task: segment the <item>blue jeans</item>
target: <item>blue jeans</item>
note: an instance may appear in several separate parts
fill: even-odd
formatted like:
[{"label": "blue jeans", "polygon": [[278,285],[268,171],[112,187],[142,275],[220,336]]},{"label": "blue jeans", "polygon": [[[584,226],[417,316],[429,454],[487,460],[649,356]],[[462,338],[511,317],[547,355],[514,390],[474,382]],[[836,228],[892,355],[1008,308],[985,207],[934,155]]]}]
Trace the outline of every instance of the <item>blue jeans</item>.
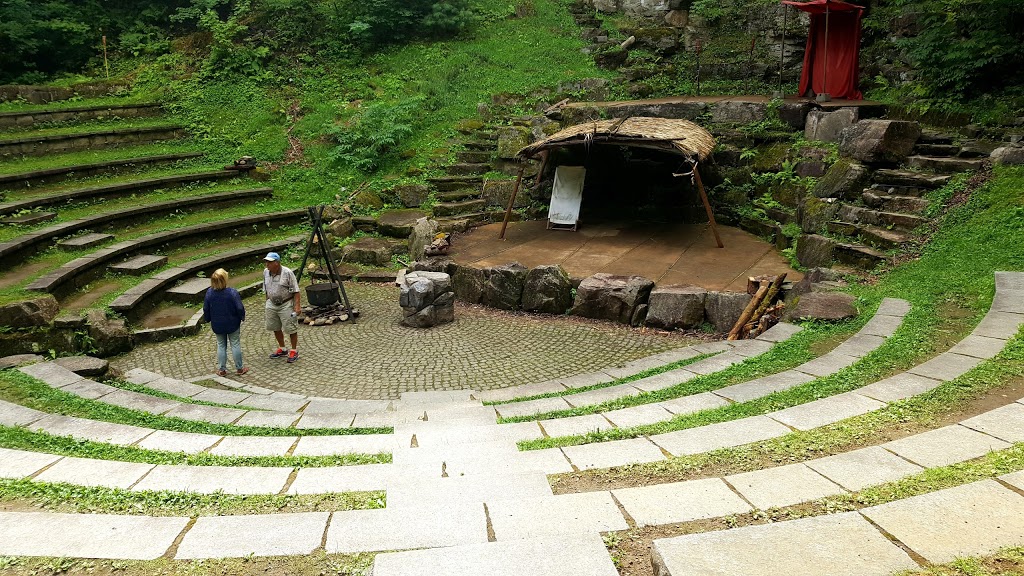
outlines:
[{"label": "blue jeans", "polygon": [[217,358],[219,370],[226,370],[227,351],[226,350],[228,341],[230,341],[235,367],[239,370],[243,368],[243,361],[240,343],[240,329],[228,334],[216,334],[217,342]]}]

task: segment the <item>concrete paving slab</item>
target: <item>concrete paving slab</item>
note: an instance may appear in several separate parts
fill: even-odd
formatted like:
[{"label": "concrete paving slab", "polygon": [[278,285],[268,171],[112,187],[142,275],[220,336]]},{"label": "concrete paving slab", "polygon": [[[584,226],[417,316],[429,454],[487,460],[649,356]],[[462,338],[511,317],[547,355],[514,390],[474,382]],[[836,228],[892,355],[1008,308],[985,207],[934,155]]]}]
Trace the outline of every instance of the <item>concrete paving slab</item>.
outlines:
[{"label": "concrete paving slab", "polygon": [[904,458],[927,468],[944,466],[980,457],[992,451],[1008,448],[1010,444],[977,431],[955,424],[896,440],[883,444],[882,448],[889,450]]},{"label": "concrete paving slab", "polygon": [[572,472],[573,470],[572,466],[559,448],[550,448],[548,449],[521,451],[517,458],[517,465],[523,471],[537,471],[547,474],[554,474]]},{"label": "concrete paving slab", "polygon": [[548,497],[487,501],[487,512],[497,541],[513,540],[625,530],[629,527],[609,492],[586,492]]},{"label": "concrete paving slab", "polygon": [[246,426],[284,428],[293,426],[300,417],[301,413],[291,412],[281,412],[252,410],[247,412],[233,424],[240,426]]},{"label": "concrete paving slab", "polygon": [[928,378],[907,372],[904,372],[857,389],[857,393],[884,402],[891,402],[908,398],[927,392],[942,384],[939,380]]},{"label": "concrete paving slab", "polygon": [[127,489],[137,482],[145,475],[154,468],[154,464],[148,464],[83,458],[65,457],[34,478],[34,481],[56,483],[60,482],[84,486],[96,486]]},{"label": "concrete paving slab", "polygon": [[78,381],[83,379],[83,377],[59,365],[52,362],[44,362],[21,367],[17,369],[25,374],[44,382],[50,386],[58,388]]},{"label": "concrete paving slab", "polygon": [[494,406],[500,416],[504,418],[540,414],[550,412],[570,409],[571,405],[560,397],[553,397],[506,404],[499,404]]},{"label": "concrete paving slab", "polygon": [[137,384],[143,385],[163,377],[161,374],[140,368],[133,368],[125,372],[124,377],[127,381]]},{"label": "concrete paving slab", "polygon": [[614,576],[618,574],[598,534],[498,542],[384,554],[376,556],[373,571],[374,576],[435,576],[441,574],[448,576],[507,576],[513,574],[520,576],[561,576],[565,575]]},{"label": "concrete paving slab", "polygon": [[852,417],[864,414],[882,408],[885,404],[876,400],[851,392],[823,398],[767,414],[767,416],[799,430],[807,430],[831,424]]},{"label": "concrete paving slab", "polygon": [[639,527],[678,523],[744,513],[752,511],[752,506],[741,498],[720,478],[703,479],[615,490],[611,492]]},{"label": "concrete paving slab", "polygon": [[861,358],[874,351],[885,342],[885,338],[881,336],[859,333],[849,338],[834,349],[834,353]]},{"label": "concrete paving slab", "polygon": [[569,459],[571,463],[581,470],[619,466],[638,463],[652,462],[666,459],[660,448],[644,438],[628,439],[564,447],[563,452]]},{"label": "concrete paving slab", "polygon": [[246,389],[247,392],[253,392],[253,394],[242,403],[240,403],[240,407],[285,412],[296,412],[310,402],[305,399],[294,399],[263,396],[253,391],[251,386]]},{"label": "concrete paving slab", "polygon": [[606,430],[614,428],[601,414],[584,415],[543,420],[538,421],[548,436],[552,437],[582,435],[590,432]]},{"label": "concrete paving slab", "polygon": [[734,352],[723,352],[723,353],[695,362],[686,366],[686,370],[701,375],[711,374],[725,369],[733,365],[744,361],[746,358]]},{"label": "concrete paving slab", "polygon": [[0,424],[8,426],[24,426],[40,419],[48,416],[48,414],[37,410],[0,400]]},{"label": "concrete paving slab", "polygon": [[923,468],[907,461],[877,446],[868,447],[828,457],[807,461],[806,465],[849,491],[858,491],[867,487],[894,481],[922,472]]},{"label": "concrete paving slab", "polygon": [[298,438],[294,437],[246,436],[225,436],[218,445],[209,450],[212,454],[227,456],[277,456],[286,455]]},{"label": "concrete paving slab", "polygon": [[222,439],[222,436],[216,435],[180,432],[176,431],[157,430],[136,444],[139,448],[172,452],[197,453],[205,451]]},{"label": "concrete paving slab", "polygon": [[757,336],[756,339],[772,342],[781,342],[790,338],[801,330],[799,326],[784,322],[780,322],[763,333]]},{"label": "concrete paving slab", "polygon": [[604,417],[610,421],[618,428],[626,428],[670,420],[674,415],[659,404],[642,404],[635,406],[603,413]]},{"label": "concrete paving slab", "polygon": [[725,387],[715,391],[716,395],[738,402],[744,402],[765,396],[771,393],[789,389],[814,380],[814,376],[793,370],[783,372]]},{"label": "concrete paving slab", "polygon": [[27,451],[0,448],[0,478],[22,478],[30,476],[62,458],[61,456]]},{"label": "concrete paving slab", "polygon": [[733,343],[734,345],[732,352],[746,358],[751,358],[766,353],[773,347],[774,343],[764,340],[742,340]]},{"label": "concrete paving slab", "polygon": [[1015,313],[1003,312],[989,311],[972,333],[975,335],[1000,339],[1007,340],[1016,335],[1022,323],[1024,323],[1024,315]]},{"label": "concrete paving slab", "polygon": [[208,389],[192,397],[192,399],[200,401],[213,403],[234,405],[235,404],[244,404],[244,401],[252,396],[252,393],[240,392],[233,390]]},{"label": "concrete paving slab", "polygon": [[372,412],[374,413],[356,414],[351,426],[354,428],[381,428],[392,427],[399,423],[397,418],[394,412]]},{"label": "concrete paving slab", "polygon": [[458,402],[471,402],[473,393],[473,390],[445,390],[441,391],[414,391],[404,392],[400,394],[400,402],[407,407],[416,404],[420,405],[441,404],[450,404]]},{"label": "concrete paving slab", "polygon": [[893,335],[902,323],[903,316],[880,315],[876,314],[864,325],[858,333],[860,335],[871,335],[885,337],[889,337]]},{"label": "concrete paving slab", "polygon": [[1006,344],[1006,340],[971,334],[950,349],[950,352],[983,359],[989,359],[994,357],[1002,351]]},{"label": "concrete paving slab", "polygon": [[67,436],[99,442],[121,445],[132,445],[150,434],[153,430],[134,426],[97,421],[81,418],[58,415],[51,415],[31,423],[28,427],[32,431],[44,432],[57,436]]},{"label": "concrete paving slab", "polygon": [[105,384],[86,379],[82,379],[75,382],[59,388],[63,391],[87,399],[97,399],[109,394],[118,389]]},{"label": "concrete paving slab", "polygon": [[570,389],[590,386],[612,382],[614,378],[602,372],[592,372],[565,377],[557,378],[557,381],[564,385],[565,387]]},{"label": "concrete paving slab", "polygon": [[1021,490],[1024,490],[1024,471],[1020,471],[1000,476],[998,479],[1011,485]]},{"label": "concrete paving slab", "polygon": [[[440,505],[422,506],[407,506],[401,509],[391,507],[390,496],[387,509],[339,511],[333,514],[327,533],[325,549],[327,553],[350,553],[452,546],[462,544],[487,542],[486,516],[482,502],[465,502],[457,500]],[[434,574],[451,574],[446,569]]]},{"label": "concrete paving slab", "polygon": [[398,467],[426,464],[472,460],[502,460],[513,457],[518,454],[518,450],[513,442],[499,440],[495,441],[412,448],[404,446],[395,446],[392,450],[392,460]]},{"label": "concrete paving slab", "polygon": [[354,413],[345,414],[335,413],[309,413],[303,412],[301,417],[295,425],[295,429],[321,429],[326,428],[339,429],[346,428],[350,426],[355,417]]},{"label": "concrete paving slab", "polygon": [[690,349],[694,351],[699,355],[710,354],[717,354],[729,351],[733,349],[735,343],[723,340],[706,342],[690,346]]},{"label": "concrete paving slab", "polygon": [[315,494],[370,491],[381,491],[386,490],[387,484],[394,474],[394,467],[390,464],[371,464],[367,465],[312,468],[300,468],[288,490],[288,494]]},{"label": "concrete paving slab", "polygon": [[697,374],[683,368],[680,368],[632,381],[628,384],[645,392],[650,392],[665,389],[690,380],[697,377]]},{"label": "concrete paving slab", "polygon": [[536,439],[544,437],[537,422],[526,422],[495,425],[464,425],[452,426],[447,424],[439,425],[430,421],[396,425],[394,436],[402,439],[399,443],[404,446],[404,439],[416,435],[418,447],[428,448],[460,444],[500,441],[513,442]]},{"label": "concrete paving slab", "polygon": [[474,398],[483,402],[503,401],[557,392],[563,392],[569,389],[556,380],[547,381],[510,387],[499,389],[479,392],[474,394]]},{"label": "concrete paving slab", "polygon": [[394,435],[386,434],[376,434],[370,435],[354,434],[352,435],[313,436],[301,436],[292,455],[299,456],[322,456],[344,454],[367,454],[390,453],[396,448],[396,439]]},{"label": "concrete paving slab", "polygon": [[[604,368],[601,371],[615,379],[626,378],[651,369],[659,368],[670,362],[664,361],[661,357],[653,356],[639,359],[611,367]],[[692,358],[700,354],[696,351],[689,349]]]},{"label": "concrete paving slab", "polygon": [[950,562],[957,557],[987,555],[1007,546],[1019,546],[1024,539],[1024,498],[993,480],[985,480],[942,490],[861,510],[862,514],[927,560],[936,564]]},{"label": "concrete paving slab", "polygon": [[302,411],[307,414],[320,413],[346,413],[351,414],[362,412],[384,411],[388,409],[390,402],[386,400],[354,400],[327,398],[310,398],[308,403]]},{"label": "concrete paving slab", "polygon": [[965,427],[982,432],[1011,443],[1024,442],[1024,405],[1014,403],[997,408],[960,422]]},{"label": "concrete paving slab", "polygon": [[480,503],[503,499],[513,499],[548,496],[552,493],[545,474],[533,472],[525,473],[516,473],[474,474],[461,476],[437,477],[415,477],[403,476],[401,472],[397,472],[387,486],[388,507],[396,509],[414,507],[418,505],[432,503],[439,506],[445,503]]},{"label": "concrete paving slab", "polygon": [[697,454],[722,448],[739,446],[745,444],[777,437],[790,433],[791,429],[765,416],[757,416],[651,436],[651,440],[675,456]]},{"label": "concrete paving slab", "polygon": [[166,399],[127,390],[116,389],[99,399],[100,402],[146,413],[159,415],[170,411],[182,405],[179,401]]},{"label": "concrete paving slab", "polygon": [[165,413],[164,416],[178,418],[186,420],[212,423],[231,424],[245,414],[246,410],[240,409],[216,407],[212,406],[188,404],[181,404]]},{"label": "concrete paving slab", "polygon": [[167,377],[161,377],[144,384],[146,387],[163,392],[181,397],[190,397],[208,390],[208,388],[176,379]]},{"label": "concrete paving slab", "polygon": [[68,557],[113,559],[151,560],[161,557],[171,546],[190,520],[186,517],[160,517],[96,514],[64,514],[37,512],[0,512],[0,555]]},{"label": "concrete paving slab", "polygon": [[910,303],[905,300],[893,298],[884,298],[876,311],[875,315],[904,316],[910,311],[911,307]]},{"label": "concrete paving slab", "polygon": [[997,290],[990,309],[995,311],[1019,313],[1024,312],[1024,290],[1012,290],[1007,289],[1003,290]]},{"label": "concrete paving slab", "polygon": [[705,410],[717,408],[729,405],[729,401],[708,391],[700,393],[681,397],[658,403],[664,408],[677,415],[686,414],[690,414]]},{"label": "concrete paving slab", "polygon": [[947,381],[952,380],[969,371],[982,362],[979,358],[946,352],[907,370],[910,373],[938,380]]},{"label": "concrete paving slab", "polygon": [[191,559],[256,556],[274,556],[308,554],[320,546],[330,513],[324,512],[307,512],[282,514],[199,517],[180,543],[175,555],[175,559]]},{"label": "concrete paving slab", "polygon": [[804,519],[654,540],[652,548],[652,563],[656,573],[662,576],[728,576],[741,574],[751,576],[769,576],[783,574],[790,576],[887,576],[893,572],[918,568],[918,564],[855,511]]},{"label": "concrete paving slab", "polygon": [[859,359],[855,357],[831,352],[820,357],[797,366],[794,370],[818,377],[828,376],[854,364]]},{"label": "concrete paving slab", "polygon": [[994,273],[996,290],[1024,290],[1024,273],[1007,271],[998,271]]},{"label": "concrete paving slab", "polygon": [[437,423],[454,423],[458,422],[466,424],[471,423],[484,425],[489,424],[495,424],[497,420],[497,414],[494,406],[484,406],[477,405],[473,406],[452,407],[436,406],[426,409],[427,417],[426,421]]},{"label": "concrete paving slab", "polygon": [[763,510],[784,507],[846,492],[843,488],[801,463],[797,463],[727,476],[723,479],[734,487],[741,495],[756,507]]},{"label": "concrete paving slab", "polygon": [[587,406],[618,399],[625,397],[638,395],[642,391],[629,384],[622,384],[564,396],[562,398],[574,407]]},{"label": "concrete paving slab", "polygon": [[289,467],[252,467],[159,465],[154,468],[139,482],[132,487],[132,491],[159,491],[163,490],[207,494],[222,492],[226,494],[279,494],[284,487],[293,469]]}]

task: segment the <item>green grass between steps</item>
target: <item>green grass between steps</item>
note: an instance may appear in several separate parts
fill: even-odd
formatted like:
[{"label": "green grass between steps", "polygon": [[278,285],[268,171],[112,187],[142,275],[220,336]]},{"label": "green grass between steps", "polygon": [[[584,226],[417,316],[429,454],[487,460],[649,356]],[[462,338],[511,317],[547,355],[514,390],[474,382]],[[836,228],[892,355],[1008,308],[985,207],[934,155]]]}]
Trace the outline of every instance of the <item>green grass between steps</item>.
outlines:
[{"label": "green grass between steps", "polygon": [[116,118],[88,121],[70,124],[45,124],[40,127],[8,128],[0,132],[0,144],[6,141],[37,137],[70,136],[88,134],[99,131],[118,130],[126,130],[163,127],[179,127],[179,124],[165,117],[154,117],[150,118]]},{"label": "green grass between steps", "polygon": [[[885,297],[905,298],[913,305],[899,330],[878,349],[854,365],[834,375],[753,401],[676,417],[669,421],[653,425],[596,432],[585,435],[543,439],[520,442],[522,449],[538,449],[628,438],[695,427],[764,413],[854,389],[890,374],[908,368],[944,347],[939,341],[955,342],[964,336],[989,307],[994,291],[994,272],[1002,270],[1024,270],[1024,168],[996,168],[992,179],[973,192],[968,202],[951,210],[943,219],[941,228],[917,259],[892,270],[873,284],[850,288],[860,299],[873,305]],[[717,388],[722,379],[732,383],[735,372],[745,368],[760,376],[797,365],[809,357],[811,341],[822,337],[821,327],[810,327],[766,354],[717,374],[683,384],[685,391],[671,388],[661,393],[682,395]],[[654,395],[642,395],[592,407],[538,416],[538,418],[566,416],[603,411],[664,399]]]},{"label": "green grass between steps", "polygon": [[994,554],[982,556],[962,556],[949,563],[928,566],[920,569],[897,572],[893,576],[1019,576],[1024,573],[1024,547],[1008,547],[1000,550]]},{"label": "green grass between steps", "polygon": [[392,428],[305,429],[239,426],[192,421],[142,412],[79,397],[49,386],[16,370],[0,371],[0,399],[45,412],[155,429],[229,436],[305,436],[384,434],[393,432]]},{"label": "green grass between steps", "polygon": [[153,99],[144,94],[134,94],[129,92],[122,95],[90,98],[74,97],[67,100],[56,101],[44,104],[34,104],[21,100],[14,100],[0,103],[0,113],[18,112],[29,113],[51,111],[59,111],[71,108],[129,105],[133,104],[154,103]]},{"label": "green grass between steps", "polygon": [[98,487],[87,487],[63,483],[45,483],[26,480],[0,479],[0,503],[27,503],[48,512],[64,513],[115,514],[158,516],[212,516],[335,511],[385,508],[385,495],[384,491],[317,494],[313,495],[226,494],[222,493],[207,494],[173,491],[136,491]]}]

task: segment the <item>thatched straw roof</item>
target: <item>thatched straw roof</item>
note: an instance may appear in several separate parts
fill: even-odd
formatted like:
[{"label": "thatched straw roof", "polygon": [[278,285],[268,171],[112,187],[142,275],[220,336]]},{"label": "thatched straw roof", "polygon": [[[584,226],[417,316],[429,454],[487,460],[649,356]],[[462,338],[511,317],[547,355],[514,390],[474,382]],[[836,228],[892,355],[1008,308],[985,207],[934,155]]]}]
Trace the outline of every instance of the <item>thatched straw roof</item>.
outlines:
[{"label": "thatched straw roof", "polygon": [[523,157],[532,157],[547,149],[566,146],[602,143],[629,146],[644,147],[682,154],[694,160],[702,161],[711,153],[715,145],[715,140],[710,133],[698,125],[687,120],[650,117],[629,117],[631,118],[594,121],[576,125],[566,128],[549,137],[522,148],[516,155]]}]

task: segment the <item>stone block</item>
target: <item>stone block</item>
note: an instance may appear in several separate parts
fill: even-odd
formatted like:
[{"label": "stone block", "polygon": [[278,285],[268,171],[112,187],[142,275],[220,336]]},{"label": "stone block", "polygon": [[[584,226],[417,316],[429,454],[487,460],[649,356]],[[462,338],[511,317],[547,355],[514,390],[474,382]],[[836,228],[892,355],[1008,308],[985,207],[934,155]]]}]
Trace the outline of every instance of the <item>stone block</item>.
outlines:
[{"label": "stone block", "polygon": [[[619,466],[664,460],[665,456],[660,449],[645,438],[630,439],[596,443],[565,447],[563,451],[572,464],[581,470]],[[672,416],[666,412],[667,417]]]},{"label": "stone block", "polygon": [[885,402],[890,402],[907,398],[929,391],[940,385],[940,381],[904,372],[860,388],[856,391],[860,394]]},{"label": "stone block", "polygon": [[210,279],[206,278],[199,277],[187,279],[183,281],[179,284],[166,290],[165,297],[169,301],[181,303],[191,303],[200,302],[205,296],[206,290],[210,288]]},{"label": "stone block", "polygon": [[172,452],[182,452],[190,454],[203,452],[222,439],[217,435],[158,430],[142,439],[137,445],[140,449],[157,450]]},{"label": "stone block", "polygon": [[183,537],[175,555],[175,559],[194,559],[253,556],[275,556],[308,554],[320,546],[331,513],[325,512],[304,512],[279,514],[220,516],[201,516]]},{"label": "stone block", "polygon": [[806,462],[807,466],[849,491],[858,491],[868,487],[896,481],[923,471],[921,467],[911,463],[877,446],[868,447]]},{"label": "stone block", "polygon": [[797,218],[803,232],[809,234],[815,234],[825,231],[828,224],[835,219],[840,207],[839,203],[830,198],[820,199],[813,194],[802,199],[797,209]]},{"label": "stone block", "polygon": [[653,327],[666,329],[699,327],[704,322],[704,310],[708,292],[704,289],[696,286],[678,285],[671,286],[657,286],[652,290],[649,298],[646,324]]},{"label": "stone block", "polygon": [[672,418],[673,414],[659,404],[644,404],[603,413],[604,416],[618,428],[628,428],[642,425],[651,424],[668,420]]},{"label": "stone block", "polygon": [[994,357],[1002,351],[1006,344],[1005,340],[975,335],[970,335],[951,348],[950,352],[982,359],[989,359]]},{"label": "stone block", "polygon": [[529,144],[530,132],[528,128],[520,126],[509,126],[498,129],[497,153],[499,158],[506,159],[511,159],[515,158],[518,151]]},{"label": "stone block", "polygon": [[148,464],[81,458],[65,457],[33,479],[39,482],[60,483],[67,483],[83,486],[92,486],[127,489],[154,468],[154,464]]},{"label": "stone block", "polygon": [[523,295],[528,269],[517,262],[491,268],[483,288],[481,303],[487,306],[507,310],[516,310],[521,308]]},{"label": "stone block", "polygon": [[602,416],[598,414],[589,414],[591,415],[574,416],[570,417],[541,420],[540,424],[548,435],[553,437],[583,435],[592,432],[612,429],[612,425]]},{"label": "stone block", "polygon": [[810,319],[828,321],[839,321],[857,316],[857,310],[853,305],[856,299],[852,294],[838,292],[811,292],[798,297],[794,303],[789,303],[789,308],[783,317],[788,320]]},{"label": "stone block", "polygon": [[394,187],[393,191],[399,198],[403,205],[408,208],[418,207],[426,201],[430,192],[429,186],[422,184],[407,184]]},{"label": "stone block", "polygon": [[66,557],[141,560],[154,560],[163,556],[191,520],[187,517],[160,517],[95,514],[64,514],[40,512],[2,512],[0,518],[0,555]]},{"label": "stone block", "polygon": [[[485,180],[482,187],[482,196],[488,206],[506,208],[509,200],[515,187],[516,180]],[[523,208],[529,205],[530,197],[522,187],[517,194],[513,208]]]},{"label": "stone block", "polygon": [[30,213],[17,216],[12,216],[0,218],[0,224],[8,224],[25,226],[29,226],[53,220],[57,217],[57,213],[53,212],[30,212]]},{"label": "stone block", "polygon": [[727,476],[723,479],[736,489],[743,497],[757,508],[764,510],[784,507],[844,493],[845,489],[825,478],[802,463],[796,463]]},{"label": "stone block", "polygon": [[168,261],[167,256],[151,255],[140,255],[120,263],[111,265],[108,269],[112,272],[136,276],[140,276],[164,266]]},{"label": "stone block", "polygon": [[60,310],[56,299],[50,295],[39,297],[0,306],[0,324],[14,328],[25,328],[49,325],[56,317]]},{"label": "stone block", "polygon": [[408,238],[412,232],[412,230],[418,220],[427,216],[425,212],[415,209],[405,209],[401,210],[388,210],[381,213],[377,219],[377,225],[379,233],[394,238]]},{"label": "stone block", "polygon": [[813,376],[794,370],[787,371],[733,385],[720,389],[714,392],[718,395],[736,402],[745,402],[762,397],[777,391],[787,390],[814,380]]},{"label": "stone block", "polygon": [[577,289],[575,301],[568,314],[598,319],[608,320],[624,324],[630,324],[637,307],[647,301],[654,284],[651,280],[640,276],[621,276],[603,273],[599,273],[583,280]]},{"label": "stone block", "polygon": [[219,444],[210,450],[210,453],[225,456],[281,456],[287,454],[298,438],[293,437],[243,436],[229,436],[223,438]]},{"label": "stone block", "polygon": [[611,492],[639,527],[678,523],[744,513],[752,511],[752,507],[741,498],[724,482],[717,477],[697,480],[615,490]]},{"label": "stone block", "polygon": [[745,102],[725,100],[713,104],[711,110],[713,123],[743,124],[747,124],[764,120],[767,108],[766,104],[758,102]]},{"label": "stone block", "polygon": [[858,114],[856,108],[841,108],[834,111],[811,110],[807,115],[805,129],[805,139],[811,141],[817,141],[838,142],[842,131],[857,122]]},{"label": "stone block", "polygon": [[865,119],[843,130],[838,137],[840,154],[863,162],[889,164],[901,164],[906,161],[921,134],[921,127],[919,123],[910,121]]},{"label": "stone block", "polygon": [[435,220],[424,217],[418,219],[412,227],[409,237],[409,253],[411,258],[415,261],[420,261],[425,255],[426,249],[434,240],[434,238],[438,231],[438,224]]},{"label": "stone block", "polygon": [[453,289],[458,300],[473,304],[480,303],[483,297],[485,285],[487,281],[484,271],[473,267],[460,265],[456,267],[454,274],[452,275]]},{"label": "stone block", "polygon": [[782,436],[790,433],[791,429],[765,416],[756,416],[651,436],[651,440],[675,456],[697,454],[722,448],[739,446],[745,444]]},{"label": "stone block", "polygon": [[479,502],[466,503],[456,500],[442,504],[393,508],[390,503],[386,509],[339,511],[334,514],[327,532],[326,549],[327,553],[351,553],[431,547],[487,542],[486,520],[483,507]]},{"label": "stone block", "polygon": [[724,292],[712,291],[707,293],[704,312],[708,322],[715,327],[716,332],[725,333],[732,329],[750,300],[752,296],[744,292]]},{"label": "stone block", "polygon": [[1024,405],[1013,403],[989,411],[963,421],[959,424],[964,426],[990,435],[1008,442],[1015,443],[1024,441]]},{"label": "stone block", "polygon": [[907,370],[907,372],[934,379],[944,381],[952,380],[969,371],[983,361],[979,358],[946,352]]},{"label": "stone block", "polygon": [[115,237],[110,234],[94,233],[90,233],[64,240],[58,241],[57,246],[62,249],[68,251],[81,250],[93,248]]},{"label": "stone block", "polygon": [[958,425],[950,425],[886,443],[881,447],[926,468],[945,466],[983,456],[991,451],[1008,448],[1010,444],[986,434]]},{"label": "stone block", "polygon": [[820,399],[767,414],[770,417],[798,430],[807,430],[831,424],[852,417],[868,413],[883,407],[885,403],[851,392]]},{"label": "stone block", "polygon": [[556,264],[532,268],[526,275],[522,296],[522,306],[525,311],[531,312],[553,314],[564,314],[572,304],[572,287],[570,278],[566,271]]},{"label": "stone block", "polygon": [[487,503],[489,517],[497,541],[516,540],[624,530],[629,528],[609,492],[586,492],[581,493],[510,500],[495,500]]},{"label": "stone block", "polygon": [[152,433],[152,429],[133,426],[58,415],[50,415],[31,423],[28,427],[30,430],[44,432],[57,436],[67,436],[99,442],[120,445],[129,445],[134,444]]},{"label": "stone block", "polygon": [[371,237],[363,237],[345,246],[342,250],[342,254],[345,261],[374,266],[382,266],[390,264],[393,256],[402,254],[407,251],[407,242],[395,239]]}]

